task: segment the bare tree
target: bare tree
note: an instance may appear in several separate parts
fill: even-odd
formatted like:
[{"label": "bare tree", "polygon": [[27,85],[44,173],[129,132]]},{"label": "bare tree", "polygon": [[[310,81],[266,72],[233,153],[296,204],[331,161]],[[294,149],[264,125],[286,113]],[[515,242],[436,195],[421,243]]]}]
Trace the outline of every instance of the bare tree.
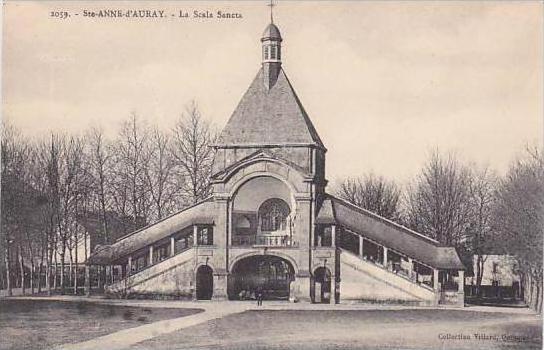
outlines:
[{"label": "bare tree", "polygon": [[19,132],[11,124],[3,123],[2,128],[1,153],[1,205],[2,209],[1,214],[1,236],[0,244],[2,244],[6,276],[6,286],[8,291],[8,295],[12,295],[12,264],[13,256],[12,247],[15,245],[20,246],[20,239],[24,230],[24,214],[26,202],[22,196],[25,192],[23,180],[24,165],[27,159],[27,148],[23,141]]},{"label": "bare tree", "polygon": [[112,197],[118,213],[125,217],[130,216],[133,222],[136,227],[141,226],[147,221],[147,216],[150,204],[149,201],[149,193],[145,179],[145,163],[149,160],[145,157],[146,145],[148,141],[148,133],[136,115],[132,114],[130,118],[122,124],[117,142],[115,143],[114,148],[112,183],[113,190]]},{"label": "bare tree", "polygon": [[469,183],[469,195],[471,214],[471,221],[467,231],[467,250],[471,255],[471,264],[473,255],[476,259],[476,269],[475,273],[476,279],[476,294],[480,295],[485,263],[488,255],[492,252],[495,238],[493,234],[492,223],[492,215],[494,203],[496,198],[495,194],[497,181],[496,175],[487,167],[480,169],[474,166],[475,171],[472,172],[471,180]]},{"label": "bare tree", "polygon": [[386,180],[384,177],[375,175],[371,173],[359,178],[348,178],[339,183],[335,191],[337,196],[353,204],[366,209],[386,218],[396,221],[400,221],[400,207],[401,189],[395,182]]},{"label": "bare tree", "polygon": [[184,179],[177,178],[175,171],[175,163],[170,150],[170,142],[167,134],[155,128],[151,131],[146,151],[148,160],[145,164],[144,171],[147,187],[150,194],[153,205],[153,214],[155,220],[159,220],[173,211],[180,204],[178,198],[180,194],[180,183]]},{"label": "bare tree", "polygon": [[108,179],[109,175],[108,168],[111,166],[110,161],[112,157],[110,148],[112,147],[105,140],[102,130],[98,128],[92,128],[88,134],[86,143],[89,149],[89,153],[88,155],[90,166],[89,170],[92,181],[92,191],[97,201],[98,212],[100,213],[100,217],[103,240],[106,244],[110,242],[107,216],[107,212],[109,207],[108,198]]},{"label": "bare tree", "polygon": [[[80,138],[72,137],[67,138],[63,135],[52,135],[44,155],[44,161],[47,165],[48,189],[48,198],[53,217],[52,221],[54,225],[49,242],[53,249],[50,253],[55,260],[60,259],[60,280],[61,292],[64,293],[66,272],[65,274],[66,254],[70,257],[73,247],[72,243],[77,222],[77,203],[84,170],[83,143]],[[57,276],[56,270],[53,277]],[[58,265],[55,263],[55,271]],[[69,261],[71,267],[72,260]]]},{"label": "bare tree", "polygon": [[191,203],[195,203],[208,197],[211,191],[209,181],[214,154],[213,150],[210,146],[213,142],[216,136],[209,123],[203,119],[196,103],[193,101],[187,106],[186,110],[176,124],[173,130],[173,140],[171,150],[176,163],[182,176],[181,187],[187,200]]},{"label": "bare tree", "polygon": [[[14,259],[19,267],[18,274],[18,282],[24,295],[26,288],[26,282],[28,279],[33,294],[35,289],[35,277],[36,263],[40,250],[41,223],[39,217],[41,203],[39,191],[35,188],[32,178],[32,166],[34,151],[31,143],[14,128],[8,124],[4,124],[2,132],[2,222],[1,230],[2,234],[2,242],[8,292],[11,293],[11,268]],[[15,247],[15,254],[11,251],[11,247]]]},{"label": "bare tree", "polygon": [[458,246],[464,241],[467,228],[470,224],[471,215],[470,210],[470,171],[458,161],[454,155],[443,156],[434,151],[413,184],[409,185],[406,199],[407,225],[413,229],[439,241],[444,244]]},{"label": "bare tree", "polygon": [[511,166],[505,178],[500,181],[497,193],[497,203],[494,210],[493,221],[495,228],[498,232],[499,237],[497,241],[502,247],[504,252],[515,257],[518,262],[520,270],[524,277],[522,281],[525,285],[525,297],[529,304],[538,312],[542,312],[543,254],[542,248],[544,241],[544,158],[540,150],[528,148],[526,154],[515,161]]}]

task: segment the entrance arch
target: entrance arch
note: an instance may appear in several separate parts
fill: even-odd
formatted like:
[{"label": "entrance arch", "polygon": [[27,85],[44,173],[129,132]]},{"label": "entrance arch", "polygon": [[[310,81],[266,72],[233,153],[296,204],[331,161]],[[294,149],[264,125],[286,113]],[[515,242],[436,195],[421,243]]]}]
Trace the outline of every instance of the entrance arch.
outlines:
[{"label": "entrance arch", "polygon": [[196,300],[211,300],[213,293],[213,272],[212,268],[206,265],[202,265],[197,269],[196,278]]},{"label": "entrance arch", "polygon": [[288,260],[274,255],[253,255],[248,257],[240,259],[234,264],[229,277],[228,292],[228,296],[230,300],[250,300],[255,299],[258,292],[262,292],[264,300],[288,300],[290,295],[290,284],[295,278],[294,268]]},{"label": "entrance arch", "polygon": [[331,274],[328,268],[324,267],[318,267],[314,272],[313,285],[314,283],[314,303],[322,303],[329,304],[331,301]]}]

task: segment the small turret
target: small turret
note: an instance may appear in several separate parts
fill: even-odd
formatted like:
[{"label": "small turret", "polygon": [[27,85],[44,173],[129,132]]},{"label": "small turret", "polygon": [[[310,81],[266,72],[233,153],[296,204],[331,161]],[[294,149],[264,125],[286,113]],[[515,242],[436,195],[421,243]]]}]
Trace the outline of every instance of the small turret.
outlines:
[{"label": "small turret", "polygon": [[269,89],[273,87],[277,80],[281,67],[281,46],[282,38],[279,29],[274,23],[270,23],[266,28],[261,39],[262,45],[262,62],[264,74],[264,84]]}]

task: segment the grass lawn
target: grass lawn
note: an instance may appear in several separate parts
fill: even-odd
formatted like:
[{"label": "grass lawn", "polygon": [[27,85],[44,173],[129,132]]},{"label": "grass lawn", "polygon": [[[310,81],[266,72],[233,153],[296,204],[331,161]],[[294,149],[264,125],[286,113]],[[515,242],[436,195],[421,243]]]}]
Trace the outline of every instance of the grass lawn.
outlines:
[{"label": "grass lawn", "polygon": [[[340,310],[320,311],[248,311],[198,325],[152,339],[133,346],[131,350],[155,349],[253,349],[391,349],[541,349],[542,345],[541,329],[543,323],[535,316],[453,310],[371,310],[349,311]],[[463,340],[442,340],[448,333],[452,336],[461,334],[472,338]],[[499,337],[496,339],[475,339],[475,333]],[[507,335],[509,339],[503,339],[502,335]]]},{"label": "grass lawn", "polygon": [[86,302],[12,299],[0,300],[0,349],[46,349],[62,344],[83,341],[124,329],[166,319],[181,317],[194,314],[203,311],[199,309],[174,309],[121,306]]}]

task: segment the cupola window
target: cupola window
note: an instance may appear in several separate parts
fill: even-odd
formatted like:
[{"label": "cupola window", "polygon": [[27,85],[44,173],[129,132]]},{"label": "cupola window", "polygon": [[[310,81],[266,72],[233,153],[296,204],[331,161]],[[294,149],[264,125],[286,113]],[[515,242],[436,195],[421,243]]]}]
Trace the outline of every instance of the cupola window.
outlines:
[{"label": "cupola window", "polygon": [[269,59],[269,46],[264,46],[264,59],[267,60]]},{"label": "cupola window", "polygon": [[271,59],[275,60],[276,58],[276,46],[271,46]]}]

